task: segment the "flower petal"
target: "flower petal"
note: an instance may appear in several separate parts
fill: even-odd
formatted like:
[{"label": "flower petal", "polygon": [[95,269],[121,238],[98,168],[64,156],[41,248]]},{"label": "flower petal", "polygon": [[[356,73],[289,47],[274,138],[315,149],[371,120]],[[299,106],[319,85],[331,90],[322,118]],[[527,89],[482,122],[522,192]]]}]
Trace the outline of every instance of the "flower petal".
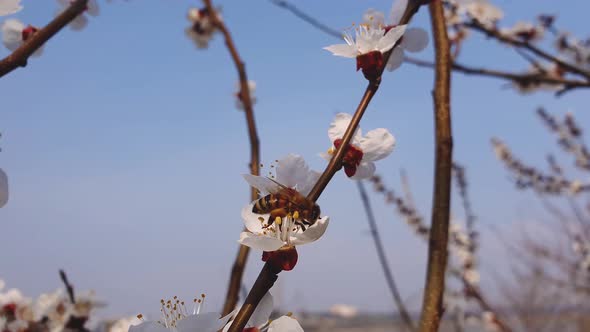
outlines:
[{"label": "flower petal", "polygon": [[73,19],[69,25],[70,28],[75,31],[79,31],[83,29],[87,26],[88,22],[87,16],[82,13],[83,14],[78,15],[74,20]]},{"label": "flower petal", "polygon": [[[244,179],[254,188],[260,191],[261,194],[264,195],[271,193],[277,192],[281,189],[280,185],[279,185],[267,177],[248,174],[243,174]],[[280,182],[284,185],[288,185],[287,184]]]},{"label": "flower petal", "polygon": [[251,232],[257,234],[263,232],[262,223],[260,218],[263,218],[263,222],[267,221],[270,215],[271,214],[258,214],[251,211],[255,203],[254,202],[242,208],[241,215],[243,220],[246,228]]},{"label": "flower petal", "polygon": [[20,4],[21,0],[3,0],[1,1],[0,2],[0,16],[4,16],[13,14],[19,11],[23,8]]},{"label": "flower petal", "polygon": [[404,53],[403,48],[399,47],[398,47],[393,50],[393,51],[390,57],[386,66],[387,71],[393,71],[400,67],[403,62],[404,58]]},{"label": "flower petal", "polygon": [[13,51],[17,49],[23,43],[22,36],[22,32],[25,27],[21,21],[17,19],[9,19],[3,22],[1,26],[3,43],[7,49]]},{"label": "flower petal", "polygon": [[87,4],[87,8],[86,13],[87,13],[92,16],[98,16],[99,14],[99,8],[97,3],[96,0],[89,0]]},{"label": "flower petal", "polygon": [[129,332],[171,332],[167,328],[156,322],[152,321],[147,321],[149,322],[145,322],[138,325],[132,326],[129,327]]},{"label": "flower petal", "polygon": [[328,226],[329,222],[329,216],[324,216],[316,221],[313,225],[307,228],[304,232],[295,234],[291,236],[291,244],[296,246],[305,244],[313,242],[319,239],[325,232]]},{"label": "flower petal", "polygon": [[279,160],[276,167],[276,180],[280,183],[291,188],[295,188],[303,195],[307,195],[319,177],[318,173],[309,169],[309,167],[301,155],[290,154]]},{"label": "flower petal", "polygon": [[261,300],[252,314],[247,324],[247,327],[259,327],[263,325],[268,321],[273,310],[274,302],[272,295],[268,291]]},{"label": "flower petal", "polygon": [[176,322],[176,325],[178,332],[192,332],[196,331],[201,332],[215,332],[220,330],[226,322],[220,319],[219,314],[215,313],[200,313],[202,314],[191,315]]},{"label": "flower petal", "polygon": [[395,144],[395,138],[387,129],[383,128],[378,128],[368,132],[361,140],[359,145],[363,153],[363,161],[376,161],[382,159],[386,157],[393,151]]},{"label": "flower petal", "polygon": [[8,178],[5,172],[0,168],[0,208],[1,208],[7,204],[9,197],[9,193]]},{"label": "flower petal", "polygon": [[368,24],[375,28],[378,28],[385,25],[385,17],[384,13],[376,10],[372,8],[370,8],[364,13],[362,18],[363,22],[363,23]]},{"label": "flower petal", "polygon": [[369,178],[374,175],[376,168],[375,164],[372,162],[361,162],[359,166],[357,166],[355,174],[351,177],[349,178],[356,180],[368,179]]},{"label": "flower petal", "polygon": [[419,28],[409,28],[406,32],[400,46],[406,50],[410,52],[418,52],[423,50],[428,45],[429,41],[429,36],[427,32],[423,29]]},{"label": "flower petal", "polygon": [[284,316],[272,321],[269,326],[268,332],[304,332],[303,328],[300,325],[297,320],[291,317],[287,316]]},{"label": "flower petal", "polygon": [[[352,115],[345,113],[338,113],[330,125],[328,132],[328,136],[333,143],[336,139],[342,139],[349,124],[352,118]],[[358,145],[362,136],[362,132],[360,128],[358,128],[354,135],[351,143],[354,145]]]},{"label": "flower petal", "polygon": [[335,44],[322,48],[324,49],[331,52],[336,56],[340,56],[350,58],[354,58],[358,55],[357,49],[354,45],[342,44]]},{"label": "flower petal", "polygon": [[378,42],[376,46],[376,49],[383,53],[388,52],[403,35],[406,29],[406,25],[401,25],[393,28],[388,31]]},{"label": "flower petal", "polygon": [[391,24],[395,25],[399,24],[408,4],[408,0],[397,0],[393,3],[390,14],[390,18]]},{"label": "flower petal", "polygon": [[284,245],[283,241],[277,238],[263,235],[258,235],[248,232],[242,232],[238,241],[241,244],[250,247],[250,248],[265,251],[276,251]]}]

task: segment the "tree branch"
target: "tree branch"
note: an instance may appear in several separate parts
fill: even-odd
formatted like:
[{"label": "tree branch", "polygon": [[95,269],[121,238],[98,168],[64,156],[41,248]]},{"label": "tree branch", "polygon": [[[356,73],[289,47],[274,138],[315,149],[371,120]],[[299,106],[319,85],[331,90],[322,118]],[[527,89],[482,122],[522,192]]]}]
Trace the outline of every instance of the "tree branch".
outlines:
[{"label": "tree branch", "polygon": [[59,272],[60,278],[64,284],[69,297],[71,303],[74,304],[76,303],[75,298],[74,289],[72,285],[70,284],[66,274],[64,270],[60,268]]},{"label": "tree branch", "polygon": [[378,228],[369,199],[362,181],[356,181],[356,182],[367,217],[372,237],[375,244],[378,256],[386,281],[398,310],[408,330],[413,332],[417,331],[416,327],[411,317],[406,308],[397,286],[392,272],[387,260],[381,239],[379,235]]},{"label": "tree branch", "polygon": [[74,0],[68,8],[56,17],[48,24],[43,28],[34,33],[31,37],[18,48],[8,56],[0,61],[0,77],[1,77],[20,67],[26,67],[28,58],[45,43],[79,15],[86,10],[88,0]]},{"label": "tree branch", "polygon": [[[239,54],[229,31],[225,25],[219,18],[211,0],[203,0],[211,16],[213,24],[220,30],[224,37],[225,42],[238,73],[240,84],[240,89],[239,96],[244,106],[244,110],[248,130],[248,134],[250,145],[250,174],[255,175],[260,175],[260,146],[254,114],[253,108],[252,99],[248,85],[248,79],[244,63]],[[225,302],[223,310],[223,315],[229,314],[236,306],[238,299],[243,275],[249,252],[249,246],[240,245],[237,255],[232,268]],[[258,197],[258,193],[256,189],[251,187],[250,201],[255,201]]]},{"label": "tree branch", "polygon": [[476,21],[472,21],[463,25],[467,27],[482,33],[503,43],[522,48],[527,50],[542,58],[557,64],[563,69],[582,76],[589,80],[590,80],[590,72],[583,70],[583,69],[564,61],[544,51],[527,41],[515,39],[502,35],[499,31],[490,29],[487,28]]},{"label": "tree branch", "polygon": [[442,2],[434,1],[429,6],[436,53],[435,84],[434,92],[435,128],[436,145],[435,152],[435,176],[432,215],[432,224],[429,239],[428,263],[420,326],[420,332],[437,332],[443,312],[442,303],[445,286],[445,275],[447,262],[450,200],[451,190],[452,144],[450,104],[450,74],[451,63],[450,50],[443,10]]},{"label": "tree branch", "polygon": [[[559,90],[556,94],[561,95],[565,92],[578,88],[590,88],[590,81],[574,80],[562,78],[557,78],[537,73],[531,73],[517,74],[503,71],[481,68],[470,67],[453,61],[451,68],[453,71],[462,73],[467,75],[484,76],[503,79],[525,84],[537,84],[542,83],[560,85],[564,85],[563,89]],[[420,67],[430,68],[434,68],[434,63],[410,57],[405,57],[404,61]]]}]

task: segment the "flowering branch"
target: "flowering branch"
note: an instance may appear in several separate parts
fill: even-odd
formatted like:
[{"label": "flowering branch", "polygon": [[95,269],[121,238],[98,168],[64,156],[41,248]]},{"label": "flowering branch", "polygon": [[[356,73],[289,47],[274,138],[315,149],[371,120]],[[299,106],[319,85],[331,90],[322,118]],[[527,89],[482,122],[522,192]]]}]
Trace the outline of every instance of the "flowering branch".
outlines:
[{"label": "flowering branch", "polygon": [[465,23],[464,26],[485,34],[486,36],[491,37],[501,42],[515,47],[519,47],[527,50],[542,58],[557,64],[561,68],[568,71],[582,76],[589,80],[590,80],[590,72],[562,60],[557,57],[542,50],[528,41],[524,40],[515,39],[508,36],[505,36],[496,30],[488,28],[475,20]]},{"label": "flowering branch", "polygon": [[[525,73],[516,73],[490,69],[471,67],[458,63],[453,59],[451,70],[468,75],[474,75],[492,77],[503,79],[514,82],[518,86],[527,87],[542,84],[547,84],[562,87],[556,91],[556,95],[560,96],[572,90],[582,88],[590,88],[590,80],[580,80],[568,79],[554,75],[550,75],[531,57],[517,49],[517,52],[524,57],[535,66],[539,70],[535,72]],[[292,13],[297,17],[308,23],[324,33],[337,38],[341,38],[341,34],[310,15],[304,12],[292,4],[284,0],[270,0],[270,2]],[[546,56],[551,57],[552,62],[554,59],[560,60],[541,50],[529,43],[511,39],[502,35],[496,31],[488,29],[485,26],[479,25],[481,29],[487,31],[485,32],[519,44],[527,44],[527,48],[532,48]],[[435,64],[427,61],[410,57],[405,57],[403,61],[421,67],[434,68]],[[470,27],[466,23],[465,27]]]},{"label": "flowering branch", "polygon": [[435,151],[435,177],[431,229],[429,237],[429,249],[426,282],[424,293],[420,327],[420,332],[437,332],[443,311],[442,303],[445,286],[445,275],[447,260],[451,186],[452,150],[451,116],[450,111],[450,88],[451,62],[449,42],[447,35],[443,6],[440,1],[434,1],[429,5],[436,56],[434,99],[436,144]]},{"label": "flowering branch", "polygon": [[[546,75],[540,72],[535,72],[519,74],[503,71],[481,68],[470,67],[462,64],[458,64],[454,59],[452,65],[452,70],[458,72],[468,75],[474,75],[491,77],[503,79],[515,82],[520,85],[525,86],[543,83],[555,85],[561,85],[564,87],[557,91],[556,95],[561,96],[566,92],[578,88],[590,88],[590,81],[575,80],[563,78],[554,77]],[[409,57],[405,57],[404,61],[420,67],[434,68],[434,64],[430,62]]]},{"label": "flowering branch", "polygon": [[[227,47],[238,72],[240,84],[240,90],[238,95],[244,107],[250,144],[250,173],[253,175],[259,175],[260,171],[260,152],[259,142],[253,110],[252,99],[248,85],[248,79],[244,63],[239,54],[229,31],[223,22],[219,18],[211,0],[204,0],[205,6],[211,15],[212,23],[216,27],[222,32]],[[242,282],[242,278],[249,252],[249,246],[240,245],[231,273],[229,284],[223,311],[224,315],[230,313],[236,306],[240,289]],[[251,188],[251,200],[256,200],[259,194],[255,188]]]},{"label": "flowering branch", "polygon": [[377,226],[371,205],[363,183],[359,180],[357,183],[358,188],[365,211],[367,215],[367,220],[369,224],[371,234],[373,238],[377,251],[378,257],[382,267],[385,278],[395,303],[402,318],[408,330],[413,332],[417,331],[413,321],[405,306],[405,305],[397,287],[386,257],[382,242],[377,229]]},{"label": "flowering branch", "polygon": [[[377,69],[373,76],[368,77],[369,82],[361,100],[341,140],[341,144],[336,150],[329,163],[307,196],[307,199],[314,202],[318,199],[336,172],[342,168],[342,161],[348,149],[349,144],[372,98],[378,90],[381,80],[381,76],[386,66],[383,66]],[[256,307],[266,292],[271,288],[278,277],[279,270],[275,270],[267,261],[256,280],[247,297],[244,304],[236,316],[228,332],[241,332],[246,325],[248,320]],[[401,25],[408,23],[412,17],[418,10],[423,1],[415,1],[409,2],[400,21]],[[393,50],[399,42],[399,39],[392,49],[383,54],[383,63],[387,63]],[[205,0],[208,4],[210,7],[210,0]]]},{"label": "flowering branch", "polygon": [[1,77],[20,67],[26,67],[28,58],[45,43],[79,15],[86,10],[87,6],[88,0],[74,0],[68,8],[56,17],[48,24],[43,28],[37,31],[18,48],[8,56],[0,61],[0,77]]}]

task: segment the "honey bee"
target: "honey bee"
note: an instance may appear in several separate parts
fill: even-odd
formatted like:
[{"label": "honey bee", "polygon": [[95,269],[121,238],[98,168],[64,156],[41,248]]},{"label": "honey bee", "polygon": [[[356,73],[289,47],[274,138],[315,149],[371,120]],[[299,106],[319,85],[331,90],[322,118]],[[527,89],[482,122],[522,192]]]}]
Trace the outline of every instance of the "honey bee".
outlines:
[{"label": "honey bee", "polygon": [[256,200],[252,208],[252,212],[258,214],[270,214],[269,218],[263,228],[268,228],[274,223],[277,217],[282,218],[289,216],[293,217],[294,221],[304,232],[308,226],[312,225],[320,218],[320,207],[314,202],[309,200],[295,189],[286,186],[268,177],[256,176],[244,173],[244,177],[249,184],[263,193],[269,193],[261,198]]}]

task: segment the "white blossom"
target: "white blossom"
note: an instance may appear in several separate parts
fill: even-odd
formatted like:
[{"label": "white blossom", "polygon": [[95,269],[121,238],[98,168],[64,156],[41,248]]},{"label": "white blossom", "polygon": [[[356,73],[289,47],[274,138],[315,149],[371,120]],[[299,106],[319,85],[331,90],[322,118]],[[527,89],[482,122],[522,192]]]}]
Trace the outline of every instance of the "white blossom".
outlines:
[{"label": "white blossom", "polygon": [[[386,128],[379,128],[369,131],[364,137],[360,128],[358,128],[351,141],[346,155],[343,161],[343,166],[346,174],[353,179],[363,179],[370,178],[374,173],[376,169],[374,162],[382,159],[388,156],[393,151],[395,144],[395,138]],[[320,154],[327,160],[331,159],[334,152],[338,148],[346,130],[352,118],[351,114],[343,113],[338,113],[329,128],[328,135],[333,145],[329,150],[327,154]]]},{"label": "white blossom", "polygon": [[382,54],[390,50],[403,35],[406,27],[405,25],[395,27],[387,31],[381,27],[376,27],[369,25],[361,25],[355,29],[356,33],[354,39],[350,33],[346,32],[343,37],[346,43],[327,46],[324,49],[329,51],[338,56],[353,58],[372,52],[379,52]]},{"label": "white blossom", "polygon": [[129,332],[217,332],[226,324],[229,318],[233,313],[227,316],[223,317],[216,313],[201,313],[204,303],[205,296],[203,293],[199,299],[194,299],[194,307],[191,312],[186,308],[185,303],[176,297],[166,301],[162,299],[160,304],[161,318],[156,321],[145,321],[143,315],[138,315],[138,317],[143,323],[130,326]]},{"label": "white blossom", "polygon": [[[4,21],[0,27],[0,29],[2,32],[2,41],[6,48],[12,51],[16,50],[19,47],[35,33],[38,29],[32,26],[25,26],[20,20],[16,19],[9,19]],[[35,57],[40,56],[43,52],[43,46],[41,46],[31,55]]]},{"label": "white blossom", "polygon": [[[87,15],[95,17],[99,15],[99,8],[96,0],[88,0],[86,7],[86,10],[79,15],[73,20],[69,24],[69,26],[72,30],[79,31],[85,28],[88,23],[88,19]],[[57,0],[61,7],[62,7],[59,12],[60,13],[67,9],[71,4],[73,0]]]},{"label": "white blossom", "polygon": [[[240,94],[241,88],[241,83],[237,82],[235,97],[236,108],[239,110],[244,110],[244,105]],[[251,104],[254,105],[257,101],[257,99],[255,95],[256,87],[256,82],[252,80],[248,80],[248,87],[250,98]]]},{"label": "white blossom", "polygon": [[0,3],[0,16],[4,16],[13,14],[19,12],[24,7],[20,4],[22,0],[1,0]]},{"label": "white blossom", "polygon": [[[269,226],[268,221],[270,214],[257,214],[252,211],[255,201],[242,209],[242,217],[248,231],[241,233],[239,243],[255,249],[266,251],[275,251],[284,246],[298,246],[316,241],[323,235],[327,228],[329,221],[329,216],[320,217],[308,227],[302,226],[298,212],[290,214],[281,221],[280,225],[274,224]],[[249,184],[260,191],[263,196],[272,192],[279,192],[282,188],[277,182],[285,187],[294,189],[301,195],[307,195],[315,184],[320,175],[318,172],[309,169],[304,159],[298,155],[290,154],[276,163],[276,174],[272,180],[265,177],[247,174],[243,176]]]}]

